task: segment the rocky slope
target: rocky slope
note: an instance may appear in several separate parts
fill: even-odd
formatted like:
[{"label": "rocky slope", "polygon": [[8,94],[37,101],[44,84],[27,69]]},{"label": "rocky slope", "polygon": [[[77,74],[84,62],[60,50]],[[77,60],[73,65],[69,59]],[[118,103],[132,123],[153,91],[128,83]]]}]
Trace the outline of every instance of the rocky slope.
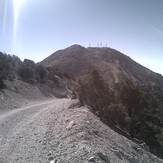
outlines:
[{"label": "rocky slope", "polygon": [[33,163],[57,163],[92,163],[90,162],[99,163],[138,163],[136,162],[144,163],[162,163],[163,161],[130,140],[117,133],[101,122],[99,118],[94,115],[87,107],[80,107],[77,100],[61,99],[53,99],[51,100],[39,101],[11,111],[9,112],[4,112],[0,116],[0,163],[20,163],[24,162]]},{"label": "rocky slope", "polygon": [[35,101],[44,100],[48,98],[49,97],[54,97],[49,91],[49,96],[45,96],[40,90],[37,86],[32,86],[31,84],[23,82],[24,81],[19,80],[15,80],[13,81],[5,81],[6,87],[7,88],[0,91],[0,115],[1,113],[1,112],[11,110],[9,109],[14,109],[19,108],[23,106],[28,103]]}]

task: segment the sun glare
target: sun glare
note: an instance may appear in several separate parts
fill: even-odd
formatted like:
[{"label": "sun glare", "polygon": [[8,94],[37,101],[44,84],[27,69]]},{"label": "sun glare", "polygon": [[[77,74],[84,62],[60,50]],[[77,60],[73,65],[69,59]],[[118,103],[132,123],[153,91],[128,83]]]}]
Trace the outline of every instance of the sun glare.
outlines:
[{"label": "sun glare", "polygon": [[20,11],[21,8],[24,2],[24,0],[13,0],[13,4],[14,14],[14,21],[16,21],[17,22],[19,17]]},{"label": "sun glare", "polygon": [[16,42],[17,32],[18,28],[17,30],[18,26],[19,20],[21,9],[23,5],[25,0],[13,0],[13,22],[14,20],[13,27],[13,37],[14,49],[16,49]]}]

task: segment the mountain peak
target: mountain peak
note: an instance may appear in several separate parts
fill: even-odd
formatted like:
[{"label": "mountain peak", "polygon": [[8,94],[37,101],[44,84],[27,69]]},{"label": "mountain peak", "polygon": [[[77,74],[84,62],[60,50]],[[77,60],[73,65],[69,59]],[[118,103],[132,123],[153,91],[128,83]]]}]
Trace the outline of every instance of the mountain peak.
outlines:
[{"label": "mountain peak", "polygon": [[63,50],[74,51],[75,50],[76,51],[85,50],[85,47],[82,46],[77,44],[75,44]]},{"label": "mountain peak", "polygon": [[84,47],[78,44],[75,44],[69,47],[67,48],[84,48]]}]

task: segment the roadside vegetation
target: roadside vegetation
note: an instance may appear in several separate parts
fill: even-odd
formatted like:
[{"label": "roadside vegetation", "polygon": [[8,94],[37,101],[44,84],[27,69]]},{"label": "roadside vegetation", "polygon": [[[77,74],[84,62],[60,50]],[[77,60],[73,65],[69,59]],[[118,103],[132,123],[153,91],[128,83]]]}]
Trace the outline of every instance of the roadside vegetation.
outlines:
[{"label": "roadside vegetation", "polygon": [[11,56],[7,54],[0,52],[0,89],[6,88],[5,87],[4,79],[5,80],[12,80],[10,81],[14,80],[15,76],[15,71],[19,65],[21,61],[20,60],[18,57],[13,55],[14,56]]},{"label": "roadside vegetation", "polygon": [[58,83],[59,81],[59,79],[63,79],[63,78],[67,79],[71,79],[71,76],[67,73],[52,67],[53,68],[49,67],[46,68],[33,62],[33,61],[26,59],[22,62],[17,56],[13,55],[12,56],[4,53],[0,52],[0,89],[4,89],[5,87],[5,80],[8,80],[13,81],[14,79],[18,79],[33,85],[40,84],[42,84],[50,81],[53,83]]}]

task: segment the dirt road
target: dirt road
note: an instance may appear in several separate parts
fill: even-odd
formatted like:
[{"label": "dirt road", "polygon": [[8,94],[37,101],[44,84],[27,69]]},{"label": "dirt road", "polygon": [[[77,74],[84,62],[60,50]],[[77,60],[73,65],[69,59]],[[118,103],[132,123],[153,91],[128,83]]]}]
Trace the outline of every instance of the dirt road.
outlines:
[{"label": "dirt road", "polygon": [[[54,99],[52,100],[40,101],[29,104],[28,105],[21,108],[15,110],[9,111],[0,115],[0,163],[6,163],[19,162],[23,163],[30,162],[32,163],[37,162],[50,162],[51,157],[51,153],[50,153],[52,149],[48,148],[47,150],[46,139],[46,133],[49,127],[50,127],[49,123],[51,123],[51,112],[56,111],[55,108],[59,108],[65,102],[69,100],[65,99]],[[54,137],[51,135],[47,135],[52,137]]]}]

